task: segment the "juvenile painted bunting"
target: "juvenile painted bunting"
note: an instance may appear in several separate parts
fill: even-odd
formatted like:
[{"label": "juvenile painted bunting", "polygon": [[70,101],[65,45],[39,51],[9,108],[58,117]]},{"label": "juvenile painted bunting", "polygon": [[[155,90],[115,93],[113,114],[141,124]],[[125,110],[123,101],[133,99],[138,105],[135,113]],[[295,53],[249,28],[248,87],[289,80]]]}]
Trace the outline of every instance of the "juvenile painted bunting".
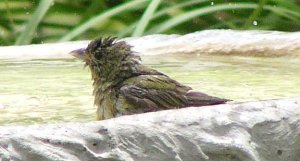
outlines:
[{"label": "juvenile painted bunting", "polygon": [[124,41],[117,41],[116,38],[109,37],[107,38],[98,38],[90,42],[87,48],[74,50],[70,54],[84,61],[86,66],[90,67],[94,88],[93,93],[95,97],[94,103],[97,107],[97,119],[100,120],[107,119],[123,115],[142,113],[169,109],[182,108],[192,106],[201,106],[223,104],[230,100],[215,97],[199,92],[193,91],[191,87],[182,84],[172,79],[166,75],[156,70],[147,67],[141,64],[141,58],[131,50],[131,46]]}]

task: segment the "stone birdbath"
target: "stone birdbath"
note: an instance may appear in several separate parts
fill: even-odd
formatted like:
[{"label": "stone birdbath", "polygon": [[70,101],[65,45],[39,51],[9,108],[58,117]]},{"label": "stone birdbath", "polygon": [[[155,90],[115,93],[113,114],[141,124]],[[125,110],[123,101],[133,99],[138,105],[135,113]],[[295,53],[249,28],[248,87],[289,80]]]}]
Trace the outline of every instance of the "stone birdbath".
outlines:
[{"label": "stone birdbath", "polygon": [[[137,160],[154,161],[162,160],[167,161],[193,161],[197,160],[210,161],[285,161],[299,160],[300,156],[300,98],[299,82],[295,81],[293,86],[280,86],[280,93],[289,92],[284,96],[268,95],[267,91],[259,96],[267,95],[269,97],[254,99],[238,99],[227,104],[203,107],[191,107],[180,109],[125,116],[102,121],[93,121],[93,116],[87,121],[72,121],[65,123],[58,123],[52,122],[47,124],[43,122],[32,125],[18,125],[2,122],[0,129],[0,161],[7,161],[11,160],[18,161],[75,161],[79,160],[100,161],[108,160],[125,161]],[[213,56],[236,58],[246,60],[254,58],[262,62],[271,57],[274,70],[279,66],[291,67],[291,75],[283,75],[285,81],[293,80],[300,71],[300,32],[289,33],[265,31],[208,30],[184,35],[152,35],[135,38],[124,39],[133,46],[133,50],[142,55],[150,56],[169,57],[175,55],[187,55],[195,57],[217,58]],[[70,59],[68,52],[74,49],[87,46],[88,41],[35,45],[0,47],[0,59],[7,61],[19,61],[50,59]],[[37,95],[37,100],[24,98],[22,102],[18,104],[13,97],[10,103],[8,97],[0,96],[0,110],[4,110],[0,116],[15,119],[19,116],[8,112],[10,108],[31,101],[32,108],[40,101]],[[233,84],[228,83],[224,96],[234,91]],[[268,78],[268,82],[277,81]],[[88,104],[89,108],[93,110],[92,105]],[[268,68],[268,72],[276,71]],[[242,95],[242,89],[237,93]],[[81,65],[79,61],[76,65]],[[85,77],[89,77],[88,72]],[[54,90],[59,92],[59,88]]]}]

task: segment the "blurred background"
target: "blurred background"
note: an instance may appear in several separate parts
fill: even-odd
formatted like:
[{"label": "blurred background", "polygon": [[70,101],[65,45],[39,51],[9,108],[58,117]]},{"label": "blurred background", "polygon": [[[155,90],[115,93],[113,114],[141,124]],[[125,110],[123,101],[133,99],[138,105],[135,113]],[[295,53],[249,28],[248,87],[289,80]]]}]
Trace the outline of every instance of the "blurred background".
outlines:
[{"label": "blurred background", "polygon": [[300,31],[300,0],[0,0],[0,46],[13,45],[38,44],[42,43],[92,39],[100,35],[105,36],[112,35],[120,37],[139,36],[153,34],[184,34],[207,29],[257,30]]}]

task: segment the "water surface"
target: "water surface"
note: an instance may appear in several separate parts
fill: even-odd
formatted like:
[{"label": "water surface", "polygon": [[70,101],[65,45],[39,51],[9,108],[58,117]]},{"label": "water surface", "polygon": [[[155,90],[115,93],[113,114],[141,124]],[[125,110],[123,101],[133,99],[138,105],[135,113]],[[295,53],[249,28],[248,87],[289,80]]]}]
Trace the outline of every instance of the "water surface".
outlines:
[{"label": "water surface", "polygon": [[[80,121],[83,122],[95,120],[95,113],[96,109],[93,105],[92,84],[88,68],[83,68],[83,63],[78,60],[73,59],[65,60],[40,60],[22,61],[0,60],[0,125],[48,123]],[[190,57],[182,55],[174,56],[165,55],[161,56],[143,56],[143,63],[167,74],[171,77],[183,83],[208,94],[238,101],[244,101],[299,97],[300,81],[299,82],[300,70],[300,66],[299,59],[283,58],[259,58],[224,56],[196,56]]]}]

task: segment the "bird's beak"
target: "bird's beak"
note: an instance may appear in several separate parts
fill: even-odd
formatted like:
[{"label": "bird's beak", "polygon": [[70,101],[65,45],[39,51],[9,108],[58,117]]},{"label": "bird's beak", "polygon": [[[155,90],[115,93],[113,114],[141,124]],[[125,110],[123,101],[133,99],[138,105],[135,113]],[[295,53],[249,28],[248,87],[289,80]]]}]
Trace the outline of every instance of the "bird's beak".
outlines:
[{"label": "bird's beak", "polygon": [[77,49],[70,52],[69,54],[73,56],[82,60],[84,60],[85,50],[84,48],[79,48],[81,49]]}]

